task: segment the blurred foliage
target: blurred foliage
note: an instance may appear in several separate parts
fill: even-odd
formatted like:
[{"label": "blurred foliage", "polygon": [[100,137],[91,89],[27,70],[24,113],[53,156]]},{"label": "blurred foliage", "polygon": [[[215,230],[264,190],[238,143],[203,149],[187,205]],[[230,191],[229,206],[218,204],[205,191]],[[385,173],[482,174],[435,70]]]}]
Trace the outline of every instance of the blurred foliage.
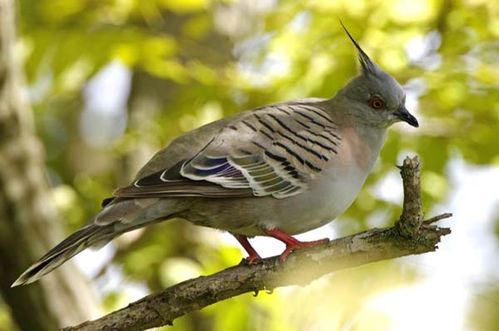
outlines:
[{"label": "blurred foliage", "polygon": [[[446,167],[450,157],[459,157],[476,164],[499,164],[497,129],[499,125],[499,2],[486,0],[364,1],[309,0],[305,1],[113,0],[21,0],[19,14],[22,54],[38,131],[47,151],[47,163],[53,187],[53,200],[67,220],[68,233],[81,226],[100,208],[100,203],[115,187],[127,183],[138,169],[154,152],[182,133],[203,124],[242,110],[273,102],[310,96],[330,97],[356,74],[357,66],[353,48],[338,24],[339,16],[369,55],[407,87],[409,107],[420,118],[421,128],[416,130],[400,124],[392,128],[380,159],[359,198],[337,224],[339,234],[354,232],[396,218],[400,210],[400,204],[376,196],[374,186],[387,176],[409,151],[419,154],[424,164],[423,191],[425,208],[429,210],[447,196],[449,189]],[[170,330],[365,330],[367,325],[388,326],[386,317],[359,313],[366,299],[375,292],[413,280],[417,273],[390,262],[342,272],[318,281],[305,289],[282,290],[272,296],[261,292],[256,300],[249,295],[232,299],[179,319]],[[117,240],[114,261],[127,282],[146,284],[151,292],[198,274],[207,274],[238,262],[242,256],[238,249],[220,242],[219,233],[175,221],[156,225]],[[118,118],[126,123],[126,130],[96,144],[90,143],[84,125],[85,110],[95,111],[89,126],[108,125],[103,128],[112,128],[117,119],[106,117],[88,105],[89,83],[113,63],[131,73],[130,90]],[[106,292],[105,302],[110,310],[127,302],[122,292],[114,290]],[[110,98],[116,87],[112,84],[100,92],[102,99]]]},{"label": "blurred foliage", "polygon": [[480,290],[479,289],[473,298],[473,303],[474,309],[470,313],[470,323],[476,330],[485,331],[496,331],[499,324],[499,315],[497,312],[497,308],[499,305],[499,287],[496,280],[495,284],[486,288],[482,287]]},{"label": "blurred foliage", "polygon": [[0,331],[13,331],[17,330],[13,324],[10,318],[9,313],[9,308],[1,299],[0,304]]}]

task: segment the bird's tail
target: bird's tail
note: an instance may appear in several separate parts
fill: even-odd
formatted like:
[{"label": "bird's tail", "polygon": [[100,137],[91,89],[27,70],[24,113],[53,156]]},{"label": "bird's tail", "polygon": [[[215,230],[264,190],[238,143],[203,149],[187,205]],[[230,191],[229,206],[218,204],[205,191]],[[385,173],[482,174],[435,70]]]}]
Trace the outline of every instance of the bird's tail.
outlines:
[{"label": "bird's tail", "polygon": [[71,235],[49,251],[23,273],[19,277],[11,286],[12,287],[32,283],[61,265],[69,259],[83,250],[94,245],[102,245],[113,239],[116,235],[113,224],[101,226],[92,224],[82,228]]}]

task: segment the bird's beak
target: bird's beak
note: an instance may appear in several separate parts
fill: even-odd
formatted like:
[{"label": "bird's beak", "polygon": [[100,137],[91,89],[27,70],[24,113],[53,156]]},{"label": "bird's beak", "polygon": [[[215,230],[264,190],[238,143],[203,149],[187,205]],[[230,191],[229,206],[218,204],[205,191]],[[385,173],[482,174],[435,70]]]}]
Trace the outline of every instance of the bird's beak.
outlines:
[{"label": "bird's beak", "polygon": [[403,121],[414,127],[419,127],[419,124],[417,119],[411,114],[409,112],[405,107],[406,106],[402,106],[395,115]]}]

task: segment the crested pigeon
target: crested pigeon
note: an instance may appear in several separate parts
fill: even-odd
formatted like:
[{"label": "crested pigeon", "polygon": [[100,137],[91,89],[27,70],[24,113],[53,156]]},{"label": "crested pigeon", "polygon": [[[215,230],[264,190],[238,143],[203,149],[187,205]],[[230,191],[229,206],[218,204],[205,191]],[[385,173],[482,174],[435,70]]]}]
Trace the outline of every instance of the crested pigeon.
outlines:
[{"label": "crested pigeon", "polygon": [[403,121],[418,128],[418,120],[405,109],[405,93],[397,81],[373,62],[343,26],[358,52],[361,68],[360,74],[329,99],[309,98],[268,105],[213,122],[178,137],[168,146],[156,153],[138,173],[129,186],[117,189],[111,198],[105,200],[103,208],[89,224],[71,235],[44,255],[15,281],[12,286],[31,283],[59,266],[79,252],[91,246],[102,246],[120,234],[175,217],[183,218],[195,224],[227,231],[234,235],[248,253],[248,262],[255,263],[260,257],[247,238],[254,236],[271,236],[285,243],[287,248],[281,255],[282,262],[295,249],[318,244],[324,241],[301,242],[292,236],[318,227],[332,221],[352,204],[377,158],[385,140],[387,127],[396,122]]}]

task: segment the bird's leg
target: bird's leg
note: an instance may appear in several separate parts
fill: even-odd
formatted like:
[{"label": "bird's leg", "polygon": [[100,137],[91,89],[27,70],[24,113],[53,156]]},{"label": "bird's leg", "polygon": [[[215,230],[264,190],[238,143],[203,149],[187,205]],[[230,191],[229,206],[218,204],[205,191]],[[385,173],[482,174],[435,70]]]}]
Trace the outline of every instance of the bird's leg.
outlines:
[{"label": "bird's leg", "polygon": [[243,235],[236,234],[232,234],[238,241],[248,254],[248,256],[246,260],[248,264],[253,264],[261,260],[261,258],[254,248],[253,248],[248,240],[248,237]]},{"label": "bird's leg", "polygon": [[276,228],[272,229],[264,229],[265,234],[281,241],[286,244],[286,248],[280,256],[280,261],[284,262],[292,251],[306,247],[310,247],[322,244],[329,242],[328,238],[313,241],[309,241],[305,242],[304,241],[300,241],[288,234],[281,230]]}]

